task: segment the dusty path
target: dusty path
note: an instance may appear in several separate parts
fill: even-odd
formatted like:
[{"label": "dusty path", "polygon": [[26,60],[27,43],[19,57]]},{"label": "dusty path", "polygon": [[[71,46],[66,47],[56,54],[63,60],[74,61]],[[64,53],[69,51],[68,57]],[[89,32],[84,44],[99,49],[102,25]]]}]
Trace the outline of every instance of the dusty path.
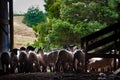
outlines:
[{"label": "dusty path", "polygon": [[15,74],[5,75],[0,77],[0,80],[97,80],[98,74],[99,73],[57,73],[48,72],[44,73],[25,73]]},{"label": "dusty path", "polygon": [[14,19],[14,47],[19,48],[22,46],[25,46],[29,43],[33,43],[36,38],[35,39],[34,30],[33,32],[32,28],[29,27],[22,23],[22,21],[24,17],[22,16],[15,16]]}]

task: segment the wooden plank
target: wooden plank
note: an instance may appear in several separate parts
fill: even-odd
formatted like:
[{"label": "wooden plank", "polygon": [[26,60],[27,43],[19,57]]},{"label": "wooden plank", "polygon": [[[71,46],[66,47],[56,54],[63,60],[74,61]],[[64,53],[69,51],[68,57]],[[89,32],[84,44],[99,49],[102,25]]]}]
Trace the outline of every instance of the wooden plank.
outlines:
[{"label": "wooden plank", "polygon": [[118,39],[118,38],[119,37],[114,34],[101,40],[95,42],[87,46],[87,51],[91,50],[104,45],[109,43]]},{"label": "wooden plank", "polygon": [[9,24],[9,20],[5,19],[0,19],[0,24]]},{"label": "wooden plank", "polygon": [[[8,37],[9,33],[9,25],[6,23],[10,23],[6,20],[9,20],[8,9],[9,9],[8,4],[8,0],[0,0],[0,21],[1,19],[0,26],[0,55],[1,53],[2,52],[10,50],[9,49],[9,35]],[[5,33],[4,34],[4,32],[5,32]]]},{"label": "wooden plank", "polygon": [[112,31],[114,31],[118,29],[120,29],[120,23],[116,23],[111,25],[110,25],[107,27],[99,31],[95,32],[91,34],[81,38],[81,41],[85,42],[84,41],[86,42],[86,40],[89,41],[103,35],[108,33]]},{"label": "wooden plank", "polygon": [[115,48],[113,48],[115,44],[112,44],[108,46],[98,50],[92,53],[95,54],[99,54],[106,53],[112,50],[113,49]]},{"label": "wooden plank", "polygon": [[103,58],[119,58],[120,55],[118,54],[86,54],[86,58],[89,58],[87,59],[95,57],[98,58],[96,57]]},{"label": "wooden plank", "polygon": [[10,23],[10,50],[12,50],[14,46],[13,47],[14,41],[14,31],[13,18],[13,0],[9,0],[9,11]]}]

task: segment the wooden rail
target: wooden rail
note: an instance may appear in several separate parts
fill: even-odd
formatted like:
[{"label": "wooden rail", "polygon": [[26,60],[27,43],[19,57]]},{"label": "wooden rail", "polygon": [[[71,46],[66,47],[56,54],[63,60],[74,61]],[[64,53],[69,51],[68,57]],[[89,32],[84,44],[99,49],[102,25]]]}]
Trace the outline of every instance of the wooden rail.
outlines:
[{"label": "wooden rail", "polygon": [[[120,23],[116,23],[111,25],[110,25],[99,31],[93,33],[82,38],[81,39],[81,48],[84,49],[86,58],[85,60],[85,64],[87,65],[88,61],[88,59],[92,58],[93,57],[109,58],[113,58],[115,59],[119,58],[118,59],[120,58],[120,53],[119,54],[115,53],[118,51],[120,52],[120,27]],[[115,50],[115,52],[114,54],[111,54],[112,49],[113,50]],[[116,68],[116,63],[114,63],[114,67]],[[119,60],[119,64],[120,64],[120,60]],[[87,66],[86,66],[86,70],[87,70]]]}]

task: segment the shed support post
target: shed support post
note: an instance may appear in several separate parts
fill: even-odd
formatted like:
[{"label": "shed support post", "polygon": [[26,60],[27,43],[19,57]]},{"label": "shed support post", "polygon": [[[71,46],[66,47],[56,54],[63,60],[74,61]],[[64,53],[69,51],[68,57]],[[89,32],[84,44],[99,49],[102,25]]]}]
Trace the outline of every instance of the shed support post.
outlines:
[{"label": "shed support post", "polygon": [[9,15],[10,21],[9,19],[10,29],[10,50],[13,49],[14,45],[13,47],[14,41],[14,32],[13,19],[13,0],[9,0]]},{"label": "shed support post", "polygon": [[8,51],[10,47],[10,31],[9,18],[9,12],[8,8],[9,8],[8,4],[8,0],[0,0],[0,55],[1,53],[1,52]]}]

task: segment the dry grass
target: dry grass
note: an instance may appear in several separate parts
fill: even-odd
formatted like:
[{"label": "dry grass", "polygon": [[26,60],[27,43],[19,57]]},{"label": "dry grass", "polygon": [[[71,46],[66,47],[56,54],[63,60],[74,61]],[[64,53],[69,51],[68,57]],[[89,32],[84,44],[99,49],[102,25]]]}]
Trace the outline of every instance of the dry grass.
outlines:
[{"label": "dry grass", "polygon": [[36,38],[35,39],[34,30],[33,32],[32,28],[30,28],[24,24],[23,25],[22,21],[24,17],[22,16],[15,16],[14,19],[14,47],[19,48],[22,46],[25,46],[29,43],[33,43]]}]

